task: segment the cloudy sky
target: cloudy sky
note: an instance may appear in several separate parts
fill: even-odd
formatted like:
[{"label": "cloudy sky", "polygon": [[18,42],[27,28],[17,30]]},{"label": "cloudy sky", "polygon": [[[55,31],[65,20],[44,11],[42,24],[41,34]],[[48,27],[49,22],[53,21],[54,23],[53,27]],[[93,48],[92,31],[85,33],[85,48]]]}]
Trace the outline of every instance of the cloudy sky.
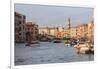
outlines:
[{"label": "cloudy sky", "polygon": [[90,22],[93,18],[93,8],[76,7],[61,6],[57,6],[45,5],[28,4],[20,4],[16,3],[15,6],[15,11],[23,14],[26,15],[26,21],[33,21],[37,22],[37,23],[40,27],[43,26],[47,26],[51,27],[62,26],[64,27],[68,25],[68,19],[70,16],[71,20],[71,25],[74,26],[78,25],[79,24],[86,23]]}]

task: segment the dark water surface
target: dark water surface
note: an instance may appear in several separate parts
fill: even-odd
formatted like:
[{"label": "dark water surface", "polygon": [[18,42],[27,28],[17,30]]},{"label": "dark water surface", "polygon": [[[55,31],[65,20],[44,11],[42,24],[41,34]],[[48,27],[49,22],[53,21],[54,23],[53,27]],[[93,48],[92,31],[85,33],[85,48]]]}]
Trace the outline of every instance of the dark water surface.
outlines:
[{"label": "dark water surface", "polygon": [[87,54],[78,54],[76,53],[76,49],[72,47],[68,47],[63,44],[65,43],[59,43],[45,42],[40,42],[40,45],[35,47],[26,47],[25,44],[16,44],[15,47],[15,65],[24,65],[35,64],[39,64],[54,63],[62,63],[73,62],[88,61],[93,61],[94,59],[94,55],[90,54],[91,55]]}]

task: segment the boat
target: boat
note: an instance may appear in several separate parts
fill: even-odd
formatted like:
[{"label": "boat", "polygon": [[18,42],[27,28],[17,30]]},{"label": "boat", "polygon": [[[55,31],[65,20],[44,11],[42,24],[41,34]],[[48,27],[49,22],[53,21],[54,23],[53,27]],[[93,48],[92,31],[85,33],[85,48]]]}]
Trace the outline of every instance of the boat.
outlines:
[{"label": "boat", "polygon": [[86,43],[80,43],[76,45],[73,47],[77,49],[77,53],[86,54],[94,54],[94,48]]},{"label": "boat", "polygon": [[66,41],[65,40],[65,45],[68,46],[72,46],[72,47],[77,44],[77,41],[75,39],[71,39]]},{"label": "boat", "polygon": [[39,41],[31,41],[31,42],[26,44],[26,46],[39,46],[40,45]]},{"label": "boat", "polygon": [[71,45],[67,40],[65,43],[65,47],[66,46],[70,47]]},{"label": "boat", "polygon": [[66,44],[64,45],[70,47],[72,45],[68,44]]},{"label": "boat", "polygon": [[61,43],[61,40],[54,40],[53,43]]},{"label": "boat", "polygon": [[59,38],[55,38],[53,41],[53,43],[61,43],[61,39]]}]

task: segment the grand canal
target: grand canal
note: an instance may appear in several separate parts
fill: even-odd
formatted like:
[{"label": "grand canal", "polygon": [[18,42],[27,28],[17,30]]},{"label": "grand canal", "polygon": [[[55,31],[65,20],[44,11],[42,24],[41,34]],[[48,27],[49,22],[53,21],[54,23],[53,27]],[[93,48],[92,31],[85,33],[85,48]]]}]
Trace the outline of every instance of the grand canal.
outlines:
[{"label": "grand canal", "polygon": [[40,45],[39,46],[31,47],[25,46],[25,45],[24,43],[18,44],[15,45],[15,65],[23,65],[36,64],[40,64],[55,63],[62,63],[73,62],[88,61],[93,61],[94,59],[94,55],[92,54],[78,54],[76,53],[76,49],[72,47],[68,47],[63,44],[65,43],[60,43],[46,42],[40,42]]}]

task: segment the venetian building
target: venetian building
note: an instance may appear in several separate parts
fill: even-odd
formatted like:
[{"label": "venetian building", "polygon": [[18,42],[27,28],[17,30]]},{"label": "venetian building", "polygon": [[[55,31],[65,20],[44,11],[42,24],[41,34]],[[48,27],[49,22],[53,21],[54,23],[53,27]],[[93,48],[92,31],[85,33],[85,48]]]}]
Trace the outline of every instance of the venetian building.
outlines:
[{"label": "venetian building", "polygon": [[16,12],[14,13],[15,19],[14,17],[15,21],[15,42],[25,42],[25,26],[26,20],[26,16],[20,13]]},{"label": "venetian building", "polygon": [[42,27],[40,28],[39,29],[39,34],[46,35],[50,33],[49,28],[47,27]]},{"label": "venetian building", "polygon": [[70,30],[70,37],[72,38],[76,38],[76,27],[71,27]]},{"label": "venetian building", "polygon": [[86,24],[80,24],[82,25],[78,25],[76,30],[77,32],[77,38],[87,38],[88,34],[88,25]]},{"label": "venetian building", "polygon": [[27,22],[25,26],[26,26],[26,41],[31,41],[38,40],[38,36],[39,32],[38,29],[38,25],[34,22]]},{"label": "venetian building", "polygon": [[89,24],[88,22],[88,39],[93,41],[94,39],[94,24],[92,20]]},{"label": "venetian building", "polygon": [[50,34],[51,36],[55,36],[55,31],[56,33],[55,28],[56,27],[52,27],[51,29],[50,27]]}]

